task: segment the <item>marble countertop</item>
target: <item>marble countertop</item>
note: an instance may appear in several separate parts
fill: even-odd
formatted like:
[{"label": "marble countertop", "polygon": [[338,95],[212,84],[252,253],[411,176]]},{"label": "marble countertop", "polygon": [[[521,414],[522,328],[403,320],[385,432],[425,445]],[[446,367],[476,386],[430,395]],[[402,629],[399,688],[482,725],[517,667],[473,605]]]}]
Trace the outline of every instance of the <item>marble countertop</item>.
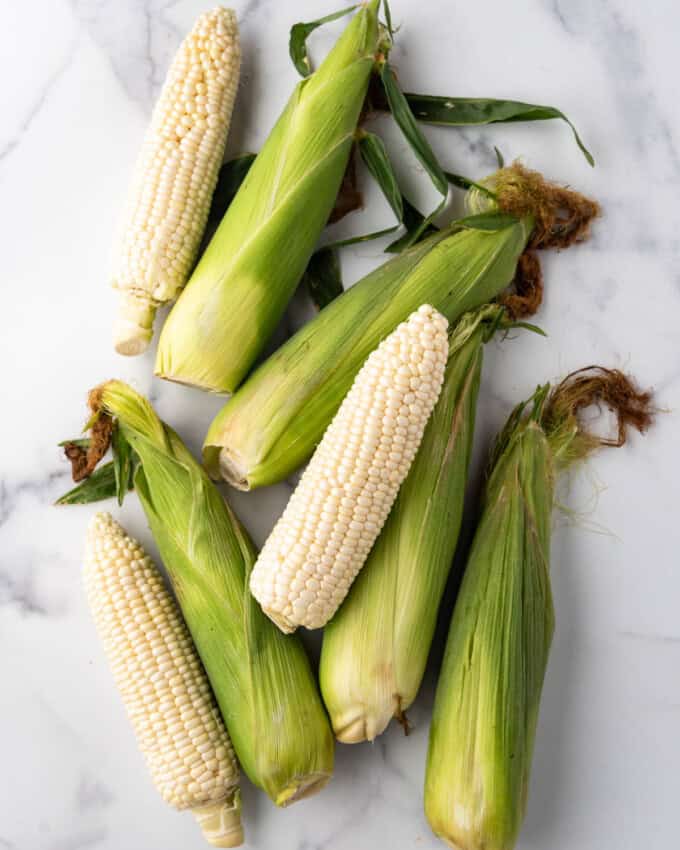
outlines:
[{"label": "marble countertop", "polygon": [[[680,390],[680,239],[680,127],[676,65],[680,11],[672,0],[641,4],[620,0],[520,0],[514,3],[392,0],[394,22],[402,24],[393,58],[406,89],[433,93],[509,97],[559,106],[574,120],[598,161],[591,170],[560,123],[427,131],[445,167],[476,177],[494,169],[493,147],[601,199],[605,213],[588,244],[546,259],[547,293],[538,320],[550,338],[528,335],[488,345],[473,476],[477,482],[488,443],[513,404],[541,382],[594,362],[625,368],[656,389],[664,413],[648,437],[635,436],[623,450],[603,452],[561,494],[573,514],[556,520],[552,570],[558,622],[539,723],[528,813],[520,850],[633,850],[676,846],[680,751],[680,568],[678,397]],[[0,43],[2,122],[0,129],[0,215],[3,237],[0,458],[0,847],[4,850],[156,849],[186,850],[203,846],[193,819],[165,807],[146,774],[90,620],[80,581],[82,540],[92,508],[56,509],[50,505],[70,484],[55,443],[76,433],[83,419],[86,390],[107,377],[120,376],[151,395],[161,414],[197,449],[220,400],[151,379],[152,356],[130,361],[114,355],[109,340],[114,296],[107,287],[112,232],[121,208],[134,158],[168,61],[198,12],[211,4],[196,0],[38,0],[3,4]],[[347,850],[437,848],[422,812],[422,779],[434,677],[432,669],[411,715],[413,735],[392,728],[373,745],[338,746],[335,778],[324,793],[281,812],[244,781],[244,817],[249,847],[283,850]],[[258,148],[297,79],[287,54],[287,31],[292,22],[313,19],[342,5],[328,0],[234,0],[243,31],[243,81],[228,153]],[[234,494],[233,504],[261,545],[290,492],[284,483],[253,495]],[[425,179],[397,136],[388,133],[389,148],[424,205],[431,201]],[[346,283],[382,261],[380,243],[370,243],[343,253]],[[348,233],[389,224],[389,208],[371,191],[365,211],[343,225]],[[119,513],[127,527],[151,547],[150,536],[135,497]],[[312,55],[320,56],[341,25],[313,36]],[[301,322],[308,308],[298,298],[287,325]]]}]

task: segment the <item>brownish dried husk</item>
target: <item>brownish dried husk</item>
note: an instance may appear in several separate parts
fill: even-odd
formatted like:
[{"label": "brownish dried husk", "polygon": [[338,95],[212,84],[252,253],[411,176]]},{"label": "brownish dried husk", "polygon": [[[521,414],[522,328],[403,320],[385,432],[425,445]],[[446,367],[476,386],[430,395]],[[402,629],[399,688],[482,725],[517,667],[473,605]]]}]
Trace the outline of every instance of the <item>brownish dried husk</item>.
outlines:
[{"label": "brownish dried husk", "polygon": [[504,306],[509,317],[514,320],[526,319],[532,316],[538,311],[543,299],[543,277],[540,262],[534,251],[527,250],[519,259],[515,277],[507,293],[499,297],[498,301]]},{"label": "brownish dried husk", "polygon": [[72,467],[72,480],[77,483],[88,477],[94,470],[109,448],[111,441],[113,429],[113,419],[101,410],[100,391],[96,389],[89,394],[88,404],[92,413],[97,415],[90,430],[90,443],[88,447],[84,448],[73,443],[65,443],[64,452]]}]

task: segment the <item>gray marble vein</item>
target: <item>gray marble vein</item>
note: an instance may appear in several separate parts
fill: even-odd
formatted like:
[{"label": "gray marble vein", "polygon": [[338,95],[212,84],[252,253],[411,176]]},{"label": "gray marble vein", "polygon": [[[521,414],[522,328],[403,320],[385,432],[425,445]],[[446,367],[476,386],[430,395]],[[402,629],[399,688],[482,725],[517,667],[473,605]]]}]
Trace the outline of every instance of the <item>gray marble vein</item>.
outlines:
[{"label": "gray marble vein", "polygon": [[71,67],[75,59],[78,43],[76,39],[66,50],[63,58],[54,70],[36,88],[36,92],[34,97],[20,117],[17,124],[13,125],[9,138],[0,144],[0,168],[2,168],[6,159],[20,144],[25,134],[29,132],[33,124],[45,106],[54,90]]}]

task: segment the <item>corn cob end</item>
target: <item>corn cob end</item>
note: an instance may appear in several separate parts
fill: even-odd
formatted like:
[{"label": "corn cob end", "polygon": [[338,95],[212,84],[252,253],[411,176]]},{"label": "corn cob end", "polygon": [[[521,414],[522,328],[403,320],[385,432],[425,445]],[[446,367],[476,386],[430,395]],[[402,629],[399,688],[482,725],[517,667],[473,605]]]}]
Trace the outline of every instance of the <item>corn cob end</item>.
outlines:
[{"label": "corn cob end", "polygon": [[303,781],[294,782],[278,794],[275,801],[277,806],[284,808],[300,800],[313,796],[325,787],[331,777],[330,773],[322,772],[308,774]]},{"label": "corn cob end", "polygon": [[375,734],[369,734],[368,727],[368,721],[365,714],[362,713],[347,722],[341,722],[339,726],[334,728],[335,735],[338,741],[348,744],[361,743],[368,740],[371,741],[375,738]]},{"label": "corn cob end", "polygon": [[244,836],[240,813],[240,793],[237,789],[231,801],[223,801],[193,808],[192,813],[201,827],[204,838],[211,846],[221,848],[230,848],[240,846],[244,840]]},{"label": "corn cob end", "polygon": [[156,304],[149,298],[143,294],[136,294],[132,292],[122,292],[118,315],[114,323],[113,334],[114,347],[117,353],[128,356],[135,356],[143,353],[148,348],[153,332],[153,325],[157,308]]},{"label": "corn cob end", "polygon": [[219,476],[236,489],[243,491],[249,491],[251,488],[248,476],[248,469],[240,454],[232,452],[227,446],[219,451],[218,460],[218,472]]},{"label": "corn cob end", "polygon": [[367,741],[371,742],[385,730],[394,716],[399,715],[399,700],[395,698],[395,704],[391,706],[390,711],[379,716],[367,710],[365,706],[356,706],[339,718],[333,718],[333,730],[338,741],[347,744],[361,743]]}]

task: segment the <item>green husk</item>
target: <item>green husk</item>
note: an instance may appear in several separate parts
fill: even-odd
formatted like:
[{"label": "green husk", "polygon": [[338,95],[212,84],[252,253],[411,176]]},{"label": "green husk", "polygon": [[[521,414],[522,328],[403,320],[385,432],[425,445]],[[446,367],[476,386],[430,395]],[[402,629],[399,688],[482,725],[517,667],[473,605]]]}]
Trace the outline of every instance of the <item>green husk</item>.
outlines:
[{"label": "green husk", "polygon": [[176,434],[158,418],[149,402],[121,381],[110,381],[93,392],[90,403],[112,416],[142,462],[135,475],[135,485],[184,616],[209,677],[239,760],[250,780],[265,791],[277,805],[285,805],[319,790],[331,776],[333,765],[333,738],[303,647],[296,638],[282,635],[263,613],[248,591],[248,578],[257,554],[243,527]]},{"label": "green husk", "polygon": [[[601,445],[621,445],[630,424],[643,431],[651,421],[650,394],[639,392],[621,372],[590,368],[570,376],[550,393],[550,385],[539,387],[532,398],[514,411],[497,443],[485,491],[483,507],[452,620],[434,706],[425,782],[425,812],[434,832],[450,846],[462,850],[510,850],[514,847],[524,816],[539,704],[554,628],[554,614],[549,572],[551,515],[557,474]],[[579,410],[595,402],[613,408],[620,420],[617,440],[598,438],[579,421]]]},{"label": "green husk", "polygon": [[160,336],[155,371],[159,376],[217,392],[233,392],[244,378],[274,330],[303,273],[333,207],[346,167],[375,59],[384,39],[377,22],[378,0],[372,0],[358,11],[318,70],[298,84],[286,108],[256,158],[214,236],[168,318]]},{"label": "green husk", "polygon": [[401,488],[389,518],[345,602],[324,631],[319,682],[337,739],[347,743],[371,740],[384,731],[393,716],[405,724],[405,713],[415,698],[423,676],[436,622],[437,613],[455,550],[460,527],[482,365],[484,343],[497,327],[504,309],[491,304],[461,318],[450,338],[450,352],[442,391],[409,474]]},{"label": "green husk", "polygon": [[312,453],[369,353],[402,321],[423,303],[430,303],[453,323],[464,313],[497,298],[513,280],[528,243],[535,247],[566,247],[586,237],[591,220],[599,211],[597,205],[575,192],[554,185],[516,162],[487,180],[495,191],[474,189],[469,193],[476,215],[466,217],[409,248],[362,279],[325,308],[259,367],[213,420],[203,446],[204,463],[212,477],[222,476],[234,486],[246,490],[280,481],[302,464]]},{"label": "green husk", "polygon": [[277,482],[301,465],[311,454],[368,354],[402,321],[422,303],[430,303],[451,321],[497,296],[512,280],[516,265],[533,228],[530,219],[518,219],[509,227],[492,233],[453,225],[409,249],[369,274],[326,307],[265,362],[224,407],[211,424],[204,445],[204,462],[211,476],[221,476],[240,489],[250,489]]}]

